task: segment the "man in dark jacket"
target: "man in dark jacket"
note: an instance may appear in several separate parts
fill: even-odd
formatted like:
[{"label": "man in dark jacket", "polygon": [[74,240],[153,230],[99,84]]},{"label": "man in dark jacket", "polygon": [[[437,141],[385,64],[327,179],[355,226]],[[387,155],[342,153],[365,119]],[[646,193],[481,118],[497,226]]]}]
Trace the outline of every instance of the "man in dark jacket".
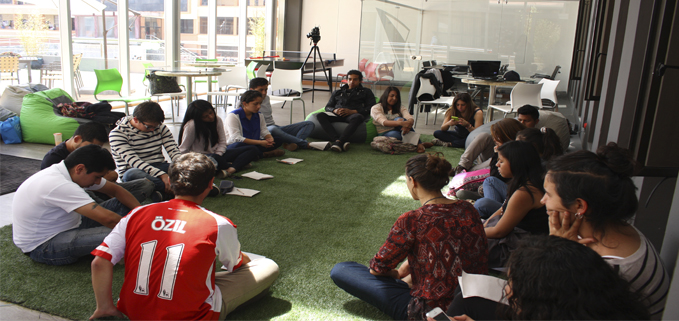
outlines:
[{"label": "man in dark jacket", "polygon": [[[349,70],[347,77],[347,84],[343,86],[332,94],[330,99],[325,108],[326,112],[318,114],[317,119],[324,131],[330,136],[333,143],[331,150],[338,152],[347,151],[349,146],[349,140],[356,130],[364,121],[370,117],[370,109],[375,103],[375,96],[371,90],[362,86],[362,73],[357,70]],[[340,136],[335,129],[332,125],[333,122],[345,122],[349,124]]]}]

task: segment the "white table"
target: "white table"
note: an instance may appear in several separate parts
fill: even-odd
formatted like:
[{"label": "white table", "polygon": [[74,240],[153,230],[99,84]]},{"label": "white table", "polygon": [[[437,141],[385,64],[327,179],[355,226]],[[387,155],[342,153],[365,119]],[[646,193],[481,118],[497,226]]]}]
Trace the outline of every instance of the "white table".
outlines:
[{"label": "white table", "polygon": [[[207,77],[208,92],[213,91],[211,90],[212,80],[212,76],[216,76],[221,75],[223,71],[207,70],[160,70],[152,68],[149,68],[149,70],[154,71],[156,75],[162,76],[175,77],[186,77],[187,107],[193,100],[193,82],[192,78],[197,77]],[[208,101],[211,102],[211,98],[208,94]]]},{"label": "white table", "polygon": [[181,62],[183,65],[193,67],[213,68],[216,67],[235,67],[236,64],[231,62],[220,62],[205,61],[201,62]]},{"label": "white table", "polygon": [[33,61],[37,61],[39,59],[36,57],[20,57],[19,59],[19,63],[26,63],[26,66],[28,74],[28,83],[30,84],[32,81],[32,74],[31,76],[32,71],[32,67],[31,65]]}]

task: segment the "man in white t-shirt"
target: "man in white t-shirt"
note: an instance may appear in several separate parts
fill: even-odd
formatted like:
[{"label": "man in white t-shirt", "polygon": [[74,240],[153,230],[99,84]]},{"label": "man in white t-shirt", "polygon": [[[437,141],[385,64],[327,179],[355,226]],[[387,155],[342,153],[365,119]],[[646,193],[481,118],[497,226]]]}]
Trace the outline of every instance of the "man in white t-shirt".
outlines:
[{"label": "man in white t-shirt", "polygon": [[[64,161],[44,169],[30,177],[18,188],[13,200],[13,238],[15,245],[35,261],[51,265],[59,265],[70,264],[87,255],[100,244],[103,239],[120,220],[125,215],[133,208],[140,206],[138,199],[144,199],[147,195],[134,195],[118,185],[107,182],[103,177],[109,170],[115,169],[115,164],[110,153],[97,145],[93,144],[76,149]],[[111,197],[108,201],[98,204],[87,194],[83,188],[99,191]]]},{"label": "man in white t-shirt", "polygon": [[[205,155],[192,152],[180,156],[171,165],[168,172],[172,189],[176,197],[169,201],[151,204],[137,208],[124,218],[92,253],[96,256],[92,263],[92,281],[97,307],[91,319],[107,316],[121,317],[125,315],[133,320],[197,320],[222,319],[237,307],[262,296],[278,276],[278,267],[274,261],[255,255],[249,256],[241,251],[235,224],[225,217],[214,213],[200,206],[212,188],[216,166]],[[117,304],[113,300],[111,287],[114,267],[123,258],[125,263],[125,277]],[[214,272],[221,266],[226,271]]]}]

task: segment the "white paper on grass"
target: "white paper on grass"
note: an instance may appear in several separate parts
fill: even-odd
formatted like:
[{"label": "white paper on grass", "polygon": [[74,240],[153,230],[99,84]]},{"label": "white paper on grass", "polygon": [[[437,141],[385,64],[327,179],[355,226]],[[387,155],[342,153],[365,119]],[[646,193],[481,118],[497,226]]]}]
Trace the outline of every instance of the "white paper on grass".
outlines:
[{"label": "white paper on grass", "polygon": [[274,176],[267,174],[260,173],[255,171],[250,172],[245,174],[242,174],[241,176],[257,180],[268,179],[273,178]]},{"label": "white paper on grass", "polygon": [[506,298],[503,297],[503,290],[507,281],[502,279],[486,275],[476,274],[469,274],[463,271],[461,276],[458,276],[458,282],[464,298],[473,297],[480,297],[504,304],[508,304]]},{"label": "white paper on grass", "polygon": [[295,158],[285,158],[287,159],[277,160],[280,162],[288,164],[296,164],[302,161],[303,161],[303,159]]},{"label": "white paper on grass", "polygon": [[402,135],[402,142],[414,145],[418,145],[420,134],[418,133],[416,133],[411,130],[411,131],[406,134]]},{"label": "white paper on grass", "polygon": [[239,196],[252,197],[260,192],[256,190],[244,188],[235,188],[230,192],[226,193],[226,195],[234,195]]}]

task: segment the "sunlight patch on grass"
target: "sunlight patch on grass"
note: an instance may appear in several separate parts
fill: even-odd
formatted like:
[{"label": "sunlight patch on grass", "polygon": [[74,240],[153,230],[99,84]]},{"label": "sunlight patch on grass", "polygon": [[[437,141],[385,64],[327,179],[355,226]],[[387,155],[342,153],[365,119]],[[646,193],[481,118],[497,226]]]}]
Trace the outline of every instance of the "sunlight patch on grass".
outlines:
[{"label": "sunlight patch on grass", "polygon": [[406,175],[401,175],[388,186],[381,191],[380,194],[381,196],[401,198],[408,199],[412,199],[412,198],[406,184]]}]

